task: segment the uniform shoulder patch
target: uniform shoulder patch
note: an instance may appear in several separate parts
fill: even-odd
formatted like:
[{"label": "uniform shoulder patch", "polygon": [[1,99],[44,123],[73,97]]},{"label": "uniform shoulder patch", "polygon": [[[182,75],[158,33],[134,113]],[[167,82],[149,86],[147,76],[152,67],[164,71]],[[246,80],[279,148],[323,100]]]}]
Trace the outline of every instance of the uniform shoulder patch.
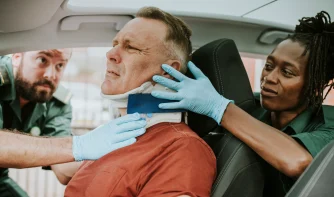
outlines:
[{"label": "uniform shoulder patch", "polygon": [[66,88],[62,85],[60,84],[57,89],[53,95],[53,97],[65,104],[68,104],[69,103],[72,96],[72,93]]}]

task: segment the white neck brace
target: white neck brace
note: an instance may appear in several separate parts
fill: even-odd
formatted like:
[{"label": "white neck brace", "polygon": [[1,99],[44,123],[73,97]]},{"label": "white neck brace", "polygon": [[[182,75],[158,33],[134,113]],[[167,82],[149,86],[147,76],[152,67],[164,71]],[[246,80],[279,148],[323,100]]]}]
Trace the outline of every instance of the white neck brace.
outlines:
[{"label": "white neck brace", "polygon": [[[122,94],[114,95],[106,95],[102,93],[101,94],[102,97],[107,99],[110,101],[111,105],[110,112],[111,114],[111,108],[127,108],[128,98],[129,95],[131,94],[150,93],[154,90],[173,92],[175,92],[174,91],[158,84],[154,85],[150,82],[146,82],[139,87]],[[180,112],[174,112],[172,113],[152,113],[152,117],[148,117],[147,114],[140,114],[147,120],[147,124],[146,128],[148,128],[156,124],[163,122],[167,122],[180,123],[182,118],[182,113]]]}]

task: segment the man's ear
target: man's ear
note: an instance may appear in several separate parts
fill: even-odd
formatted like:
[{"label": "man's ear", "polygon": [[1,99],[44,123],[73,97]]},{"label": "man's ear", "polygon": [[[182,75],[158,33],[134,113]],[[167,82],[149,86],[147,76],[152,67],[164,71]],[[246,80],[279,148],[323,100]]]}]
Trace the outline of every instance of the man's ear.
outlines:
[{"label": "man's ear", "polygon": [[18,68],[19,67],[22,60],[22,58],[23,54],[21,53],[14,53],[12,56],[12,64],[14,68]]},{"label": "man's ear", "polygon": [[[180,71],[181,69],[181,65],[182,65],[180,61],[176,60],[170,60],[165,63],[166,64],[167,64],[172,67],[176,70]],[[167,73],[167,72],[163,70],[162,75],[164,77],[171,79],[172,79],[174,78]]]}]

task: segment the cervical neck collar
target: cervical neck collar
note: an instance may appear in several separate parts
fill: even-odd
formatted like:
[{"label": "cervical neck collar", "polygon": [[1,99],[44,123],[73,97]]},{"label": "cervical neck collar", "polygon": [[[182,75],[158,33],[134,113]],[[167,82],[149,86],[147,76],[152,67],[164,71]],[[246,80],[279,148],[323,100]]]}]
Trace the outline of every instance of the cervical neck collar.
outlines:
[{"label": "cervical neck collar", "polygon": [[[146,82],[139,87],[122,94],[112,95],[106,95],[102,93],[101,94],[102,97],[107,99],[110,100],[111,106],[117,108],[127,108],[128,101],[128,97],[131,93],[132,94],[151,93],[154,87],[151,82]],[[157,83],[156,87],[158,85]],[[159,85],[159,86],[163,87],[160,85]]]},{"label": "cervical neck collar", "polygon": [[[127,108],[128,106],[128,99],[130,94],[139,94],[150,93],[154,90],[173,92],[175,92],[174,91],[162,86],[158,84],[154,85],[150,82],[146,82],[139,87],[122,94],[114,95],[106,95],[102,93],[101,94],[102,97],[108,99],[111,103],[111,108]],[[140,114],[142,117],[146,118],[147,124],[146,128],[150,127],[156,124],[163,122],[172,122],[177,123],[181,122],[182,114],[181,112],[155,113],[146,113],[148,112]],[[138,101],[141,102],[149,102],[144,100],[142,101]],[[144,103],[148,105],[150,104],[148,103]]]}]

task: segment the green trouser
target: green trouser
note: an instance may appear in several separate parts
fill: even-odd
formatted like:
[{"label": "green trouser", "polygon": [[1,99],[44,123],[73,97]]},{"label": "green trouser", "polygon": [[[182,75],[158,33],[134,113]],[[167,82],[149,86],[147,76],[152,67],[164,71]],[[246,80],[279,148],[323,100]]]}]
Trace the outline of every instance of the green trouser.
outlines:
[{"label": "green trouser", "polygon": [[28,194],[15,182],[10,178],[7,176],[5,176],[0,178],[0,197],[28,197]]}]

